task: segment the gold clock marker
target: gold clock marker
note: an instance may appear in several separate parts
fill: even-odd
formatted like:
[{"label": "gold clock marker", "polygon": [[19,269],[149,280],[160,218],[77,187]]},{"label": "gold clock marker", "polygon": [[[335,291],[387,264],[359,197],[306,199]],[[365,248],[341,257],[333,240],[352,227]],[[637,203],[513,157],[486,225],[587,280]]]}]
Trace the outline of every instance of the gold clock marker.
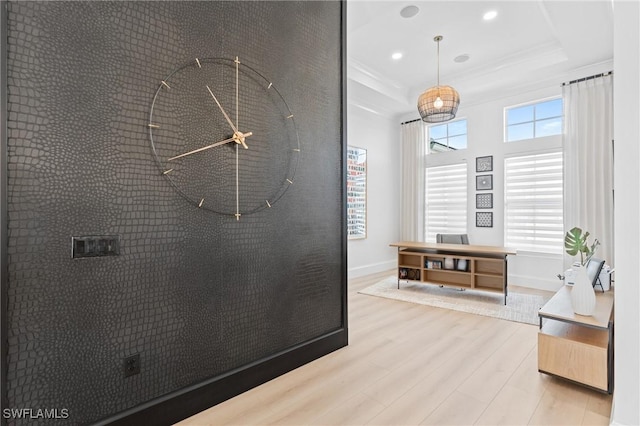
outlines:
[{"label": "gold clock marker", "polygon": [[148,126],[150,128],[160,128],[160,126],[155,124],[149,123]]},{"label": "gold clock marker", "polygon": [[287,178],[286,180],[289,184],[293,184],[293,181]]},{"label": "gold clock marker", "polygon": [[202,68],[201,64],[198,58],[196,56],[195,60],[199,68]]},{"label": "gold clock marker", "polygon": [[161,81],[162,85],[164,85],[167,89],[171,89],[171,88],[167,83],[167,82],[163,80]]},{"label": "gold clock marker", "polygon": [[162,173],[164,175],[166,175],[170,173],[175,169],[171,168],[167,170]]},{"label": "gold clock marker", "polygon": [[203,204],[205,199],[203,198],[202,198],[198,206],[200,208],[201,208]]},{"label": "gold clock marker", "polygon": [[265,200],[267,205],[268,205],[269,208],[273,207],[272,206],[269,202],[268,200]]}]

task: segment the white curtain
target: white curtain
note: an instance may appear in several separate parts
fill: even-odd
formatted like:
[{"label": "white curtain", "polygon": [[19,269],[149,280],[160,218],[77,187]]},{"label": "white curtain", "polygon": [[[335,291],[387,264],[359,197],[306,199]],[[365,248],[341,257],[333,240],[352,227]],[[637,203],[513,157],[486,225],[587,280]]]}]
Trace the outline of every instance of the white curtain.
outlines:
[{"label": "white curtain", "polygon": [[401,240],[406,241],[424,241],[424,232],[425,188],[425,156],[427,152],[426,137],[426,129],[423,121],[419,120],[401,125],[401,148],[402,152],[401,159],[401,169],[402,173],[401,186]]},{"label": "white curtain", "polygon": [[[576,226],[590,233],[589,243],[596,237],[601,243],[596,252],[596,257],[604,259],[608,264],[613,265],[614,256],[613,203],[613,75],[601,77],[563,86],[565,127],[563,144],[564,158],[564,232]],[[566,255],[565,260],[566,266],[570,265],[573,259]]]}]

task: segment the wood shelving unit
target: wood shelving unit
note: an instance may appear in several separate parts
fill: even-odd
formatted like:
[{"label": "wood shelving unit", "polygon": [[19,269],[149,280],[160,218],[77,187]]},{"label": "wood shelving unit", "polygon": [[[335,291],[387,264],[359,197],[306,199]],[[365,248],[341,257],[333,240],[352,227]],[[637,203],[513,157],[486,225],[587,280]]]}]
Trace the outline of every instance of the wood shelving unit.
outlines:
[{"label": "wood shelving unit", "polygon": [[516,252],[500,247],[443,244],[411,243],[393,243],[392,246],[398,247],[398,288],[401,280],[411,281],[452,287],[504,293],[506,305],[507,287],[507,267],[506,256]]}]

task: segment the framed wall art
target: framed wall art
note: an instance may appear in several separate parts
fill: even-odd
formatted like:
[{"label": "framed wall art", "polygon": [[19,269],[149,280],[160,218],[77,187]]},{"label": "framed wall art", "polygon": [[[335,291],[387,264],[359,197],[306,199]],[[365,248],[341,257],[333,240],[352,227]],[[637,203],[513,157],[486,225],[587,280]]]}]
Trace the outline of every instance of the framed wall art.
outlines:
[{"label": "framed wall art", "polygon": [[366,149],[348,146],[347,151],[347,227],[348,239],[361,239],[366,238],[366,194],[367,154]]},{"label": "framed wall art", "polygon": [[476,227],[493,227],[493,213],[491,212],[476,212]]},{"label": "framed wall art", "polygon": [[479,193],[481,194],[476,194],[476,208],[479,209],[492,209],[493,207],[493,194],[491,193]]},{"label": "framed wall art", "polygon": [[492,176],[493,175],[490,174],[486,175],[480,175],[476,176],[476,190],[480,191],[487,190],[492,190],[493,188],[493,183]]},{"label": "framed wall art", "polygon": [[493,171],[493,156],[485,156],[481,157],[476,157],[476,172],[486,172]]}]

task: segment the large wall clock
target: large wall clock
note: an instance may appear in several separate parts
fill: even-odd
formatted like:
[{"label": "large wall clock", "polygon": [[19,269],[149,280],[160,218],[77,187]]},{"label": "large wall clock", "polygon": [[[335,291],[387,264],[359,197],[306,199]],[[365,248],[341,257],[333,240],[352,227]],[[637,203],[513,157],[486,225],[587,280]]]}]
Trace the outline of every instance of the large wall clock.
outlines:
[{"label": "large wall clock", "polygon": [[284,98],[273,83],[252,65],[245,64],[237,58],[195,58],[172,71],[159,83],[152,102],[148,125],[152,150],[160,172],[181,195],[196,207],[237,218],[270,208],[279,200],[293,183],[300,154],[300,144],[294,116]]}]

